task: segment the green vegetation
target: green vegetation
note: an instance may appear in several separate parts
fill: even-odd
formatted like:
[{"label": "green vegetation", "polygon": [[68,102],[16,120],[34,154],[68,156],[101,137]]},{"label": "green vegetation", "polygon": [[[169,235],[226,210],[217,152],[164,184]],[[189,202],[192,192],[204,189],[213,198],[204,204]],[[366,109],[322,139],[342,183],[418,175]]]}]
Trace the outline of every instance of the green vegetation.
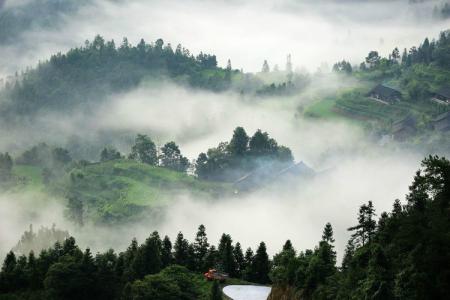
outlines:
[{"label": "green vegetation", "polygon": [[[450,46],[450,31],[445,31],[440,34],[439,39],[431,42],[427,39],[418,47],[412,47],[408,52],[405,48],[402,55],[396,47],[388,57],[381,57],[377,51],[371,51],[359,67],[352,67],[344,60],[335,64],[332,70],[340,76],[349,76],[360,81],[354,88],[342,90],[335,95],[320,99],[305,109],[304,115],[310,117],[329,119],[344,118],[369,121],[372,125],[368,127],[378,133],[384,133],[391,132],[393,123],[409,117],[414,119],[416,129],[415,136],[428,136],[431,127],[429,122],[438,115],[450,110],[449,106],[430,101],[432,93],[448,85],[450,78],[448,50]],[[400,101],[393,101],[389,104],[382,103],[369,98],[368,93],[379,83],[400,91],[402,95]]]},{"label": "green vegetation", "polygon": [[[273,283],[275,287],[284,287],[295,295],[293,299],[447,299],[449,292],[450,236],[450,221],[448,217],[450,193],[450,161],[436,156],[427,158],[423,162],[423,168],[417,172],[404,206],[396,199],[390,213],[382,212],[377,222],[375,209],[371,201],[361,206],[358,213],[356,225],[349,228],[352,233],[340,269],[336,265],[333,230],[330,222],[325,225],[319,245],[313,250],[307,250],[297,253],[289,239],[284,245],[282,251],[269,260],[265,243],[261,242],[255,253],[249,248],[244,255],[239,243],[234,244],[230,235],[223,234],[217,247],[209,244],[204,225],[199,226],[194,243],[189,243],[180,231],[173,245],[167,235],[162,240],[157,232],[153,232],[140,246],[134,238],[126,251],[117,254],[112,250],[93,256],[88,248],[83,253],[76,245],[72,236],[36,256],[32,251],[28,256],[16,256],[13,251],[7,254],[0,273],[0,297],[8,299],[28,299],[32,294],[35,299],[218,299],[218,283],[207,282],[200,274],[211,268],[226,271],[233,279],[228,283],[241,283],[240,279],[261,284]],[[30,235],[31,231],[26,233],[22,239]]]},{"label": "green vegetation", "polygon": [[293,158],[291,150],[284,146],[279,146],[275,139],[270,138],[267,132],[263,132],[258,129],[252,137],[248,136],[244,128],[238,126],[234,131],[232,139],[228,142],[222,142],[215,148],[208,149],[207,153],[200,153],[196,161],[196,173],[200,179],[215,180],[228,182],[232,182],[253,171],[264,165],[275,170],[280,170],[293,162]]},{"label": "green vegetation", "polygon": [[16,78],[13,83],[7,83],[5,89],[0,92],[0,98],[9,99],[0,105],[0,113],[2,118],[12,123],[14,115],[31,118],[38,112],[44,109],[48,111],[69,111],[75,107],[97,104],[112,93],[126,91],[137,86],[146,79],[158,80],[169,78],[178,83],[195,87],[219,91],[229,88],[233,76],[240,72],[235,70],[218,68],[215,56],[201,53],[195,57],[186,49],[179,44],[174,50],[170,44],[165,44],[161,38],[150,44],[142,40],[135,46],[130,45],[126,37],[117,48],[114,41],[105,41],[103,37],[97,35],[92,42],[86,41],[84,47],[72,49],[67,53],[54,55],[48,61],[40,63],[36,68],[28,70]]},{"label": "green vegetation", "polygon": [[[224,234],[218,247],[209,246],[204,226],[200,225],[195,242],[191,244],[179,233],[173,247],[167,235],[162,241],[157,231],[153,232],[140,246],[134,238],[126,251],[117,254],[112,250],[94,255],[87,248],[83,253],[77,246],[73,237],[67,237],[62,243],[58,242],[51,248],[44,250],[37,256],[31,251],[28,256],[16,256],[12,251],[7,254],[0,273],[0,299],[27,299],[31,296],[35,299],[109,299],[204,300],[218,300],[222,294],[218,281],[209,282],[201,274],[211,268],[221,268],[235,262],[235,248],[229,235]],[[246,268],[254,272],[254,279],[262,284],[259,278],[268,278],[269,261],[263,242],[256,255],[248,258],[250,263]],[[239,276],[228,280],[223,284],[247,284]],[[230,271],[236,274],[242,272],[235,263]],[[26,232],[22,240],[34,239],[31,232]]]},{"label": "green vegetation", "polygon": [[358,224],[348,229],[353,233],[348,243],[341,267],[337,269],[332,226],[328,223],[324,228],[322,239],[314,250],[306,250],[297,254],[289,240],[281,252],[274,257],[271,278],[276,286],[289,286],[296,290],[297,299],[448,299],[450,278],[448,267],[450,263],[450,221],[448,217],[450,193],[450,163],[446,158],[430,157],[423,161],[423,168],[417,172],[409,192],[406,205],[401,205],[400,201],[396,200],[390,213],[382,212],[377,223],[375,209],[371,201],[361,206],[358,213]]},{"label": "green vegetation", "polygon": [[230,190],[226,184],[202,181],[192,176],[164,168],[141,163],[132,160],[123,159],[91,164],[75,168],[66,176],[64,181],[68,197],[77,199],[88,209],[84,213],[83,219],[91,218],[96,221],[109,222],[122,221],[140,217],[142,213],[150,209],[161,208],[179,195],[188,193],[199,199],[208,199],[214,196],[226,194]]}]

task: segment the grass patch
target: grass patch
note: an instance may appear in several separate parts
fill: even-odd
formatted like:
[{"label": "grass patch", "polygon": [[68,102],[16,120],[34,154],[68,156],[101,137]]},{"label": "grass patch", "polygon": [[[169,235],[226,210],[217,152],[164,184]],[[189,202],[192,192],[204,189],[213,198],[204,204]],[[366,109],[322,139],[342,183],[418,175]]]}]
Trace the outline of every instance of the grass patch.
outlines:
[{"label": "grass patch", "polygon": [[164,206],[181,195],[189,195],[195,198],[211,199],[232,192],[230,184],[201,181],[193,176],[163,168],[148,165],[129,160],[115,160],[106,162],[92,164],[72,170],[64,180],[67,194],[73,196],[78,197],[89,207],[91,216],[95,219],[115,221],[132,218],[149,209],[156,209]]}]

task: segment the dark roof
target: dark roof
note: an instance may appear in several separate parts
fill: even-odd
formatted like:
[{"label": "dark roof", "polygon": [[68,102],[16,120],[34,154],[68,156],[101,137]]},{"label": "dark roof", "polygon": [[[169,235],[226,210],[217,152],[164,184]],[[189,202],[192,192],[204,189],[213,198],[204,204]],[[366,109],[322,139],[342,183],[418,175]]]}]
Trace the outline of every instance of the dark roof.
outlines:
[{"label": "dark roof", "polygon": [[446,86],[442,87],[434,93],[442,96],[443,96],[447,98],[450,98],[450,88],[449,86]]},{"label": "dark roof", "polygon": [[369,94],[377,94],[387,98],[392,98],[399,97],[401,96],[401,92],[397,90],[386,86],[381,84],[379,84],[372,89]]}]

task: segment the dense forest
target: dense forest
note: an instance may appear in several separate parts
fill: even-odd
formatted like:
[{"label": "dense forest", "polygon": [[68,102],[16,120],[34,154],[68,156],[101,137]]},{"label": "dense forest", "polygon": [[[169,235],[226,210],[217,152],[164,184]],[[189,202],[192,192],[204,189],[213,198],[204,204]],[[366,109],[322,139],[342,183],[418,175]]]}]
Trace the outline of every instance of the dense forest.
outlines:
[{"label": "dense forest", "polygon": [[[0,297],[10,299],[159,299],[164,300],[177,299],[222,299],[216,285],[205,281],[200,275],[212,267],[228,272],[235,282],[244,282],[235,279],[240,278],[244,280],[265,284],[269,282],[270,266],[265,244],[261,242],[255,253],[249,247],[244,253],[239,242],[234,244],[229,234],[223,234],[217,247],[209,244],[204,225],[200,225],[193,244],[189,242],[180,231],[173,244],[168,236],[161,238],[155,230],[141,245],[134,238],[126,251],[116,254],[112,249],[103,253],[92,254],[88,248],[84,252],[77,246],[73,237],[66,238],[62,243],[58,242],[51,248],[42,251],[36,256],[32,250],[28,255],[17,256],[11,251],[5,259],[0,276]],[[21,242],[26,243],[32,233],[27,232]]]},{"label": "dense forest", "polygon": [[348,229],[353,234],[347,244],[341,267],[336,266],[336,253],[333,245],[334,239],[331,225],[327,224],[324,230],[322,239],[314,250],[307,250],[297,253],[288,241],[282,251],[273,257],[272,278],[275,286],[281,289],[286,286],[291,288],[291,299],[447,299],[449,294],[450,270],[450,239],[448,234],[450,230],[449,207],[450,191],[450,163],[446,158],[430,157],[423,161],[423,168],[417,172],[406,196],[407,203],[403,206],[399,200],[395,200],[392,211],[381,213],[377,221],[374,207],[371,201],[361,206],[358,212],[356,225]]},{"label": "dense forest", "polygon": [[105,41],[103,37],[97,35],[92,42],[87,41],[83,47],[73,49],[65,54],[59,53],[51,57],[48,61],[42,62],[34,69],[30,69],[21,74],[17,74],[13,82],[7,82],[5,87],[0,96],[7,100],[0,108],[0,115],[5,118],[13,118],[17,115],[29,118],[34,114],[42,109],[60,111],[68,111],[82,104],[93,105],[115,92],[127,91],[145,80],[162,80],[170,78],[181,84],[218,91],[229,88],[232,75],[238,71],[229,68],[223,69],[217,66],[216,56],[202,53],[196,56],[180,45],[172,48],[171,44],[165,44],[161,38],[150,44],[146,43],[143,39],[135,46],[131,45],[125,37],[118,47],[113,40]]},{"label": "dense forest", "polygon": [[[297,253],[289,239],[284,245],[282,251],[269,260],[265,243],[261,242],[255,253],[250,247],[244,252],[239,242],[234,244],[230,235],[223,234],[217,247],[209,244],[204,225],[200,225],[193,244],[186,240],[180,231],[173,244],[168,236],[161,238],[158,232],[153,232],[141,245],[134,239],[126,251],[116,254],[113,250],[93,255],[89,249],[81,251],[71,236],[36,255],[32,250],[28,255],[16,256],[12,251],[5,257],[0,277],[0,293],[8,299],[217,299],[217,284],[207,284],[200,274],[213,267],[228,273],[232,278],[263,284],[273,283],[272,299],[278,299],[274,295],[281,290],[289,293],[289,299],[447,299],[449,286],[450,240],[448,234],[450,227],[449,213],[450,185],[450,162],[444,158],[431,156],[423,161],[423,168],[417,172],[403,206],[399,200],[395,200],[392,211],[381,213],[377,222],[375,209],[371,201],[361,206],[358,213],[356,225],[348,229],[352,234],[347,246],[341,267],[337,266],[332,225],[326,223],[319,245],[314,249]],[[22,239],[22,244],[34,236],[29,231]]]}]

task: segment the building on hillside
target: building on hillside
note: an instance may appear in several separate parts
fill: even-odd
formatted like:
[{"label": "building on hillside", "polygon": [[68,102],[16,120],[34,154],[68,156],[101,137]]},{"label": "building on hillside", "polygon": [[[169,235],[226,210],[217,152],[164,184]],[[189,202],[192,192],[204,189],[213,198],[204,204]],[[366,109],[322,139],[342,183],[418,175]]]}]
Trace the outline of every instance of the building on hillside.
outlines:
[{"label": "building on hillside", "polygon": [[392,104],[398,101],[400,101],[402,96],[400,91],[397,90],[386,86],[381,84],[379,84],[370,91],[367,95],[369,98],[382,103],[387,104]]},{"label": "building on hillside", "polygon": [[403,141],[409,137],[415,134],[417,130],[416,126],[416,122],[415,118],[411,116],[407,116],[406,118],[396,121],[392,124],[391,131],[393,139],[397,140],[398,141]]},{"label": "building on hillside", "polygon": [[437,91],[432,93],[432,95],[431,100],[435,102],[448,105],[449,103],[450,105],[450,88],[449,86],[445,86],[443,87],[442,87],[438,90]]},{"label": "building on hillside", "polygon": [[315,175],[315,171],[303,162],[297,163],[291,163],[288,165],[281,166],[266,165],[259,168],[247,174],[236,181],[233,184],[236,193],[246,191],[253,190],[267,186],[272,183],[276,181],[284,181],[288,180],[292,178],[309,178]]},{"label": "building on hillside", "polygon": [[446,131],[450,130],[450,112],[447,112],[439,115],[431,121],[431,125],[434,130],[441,131]]}]

